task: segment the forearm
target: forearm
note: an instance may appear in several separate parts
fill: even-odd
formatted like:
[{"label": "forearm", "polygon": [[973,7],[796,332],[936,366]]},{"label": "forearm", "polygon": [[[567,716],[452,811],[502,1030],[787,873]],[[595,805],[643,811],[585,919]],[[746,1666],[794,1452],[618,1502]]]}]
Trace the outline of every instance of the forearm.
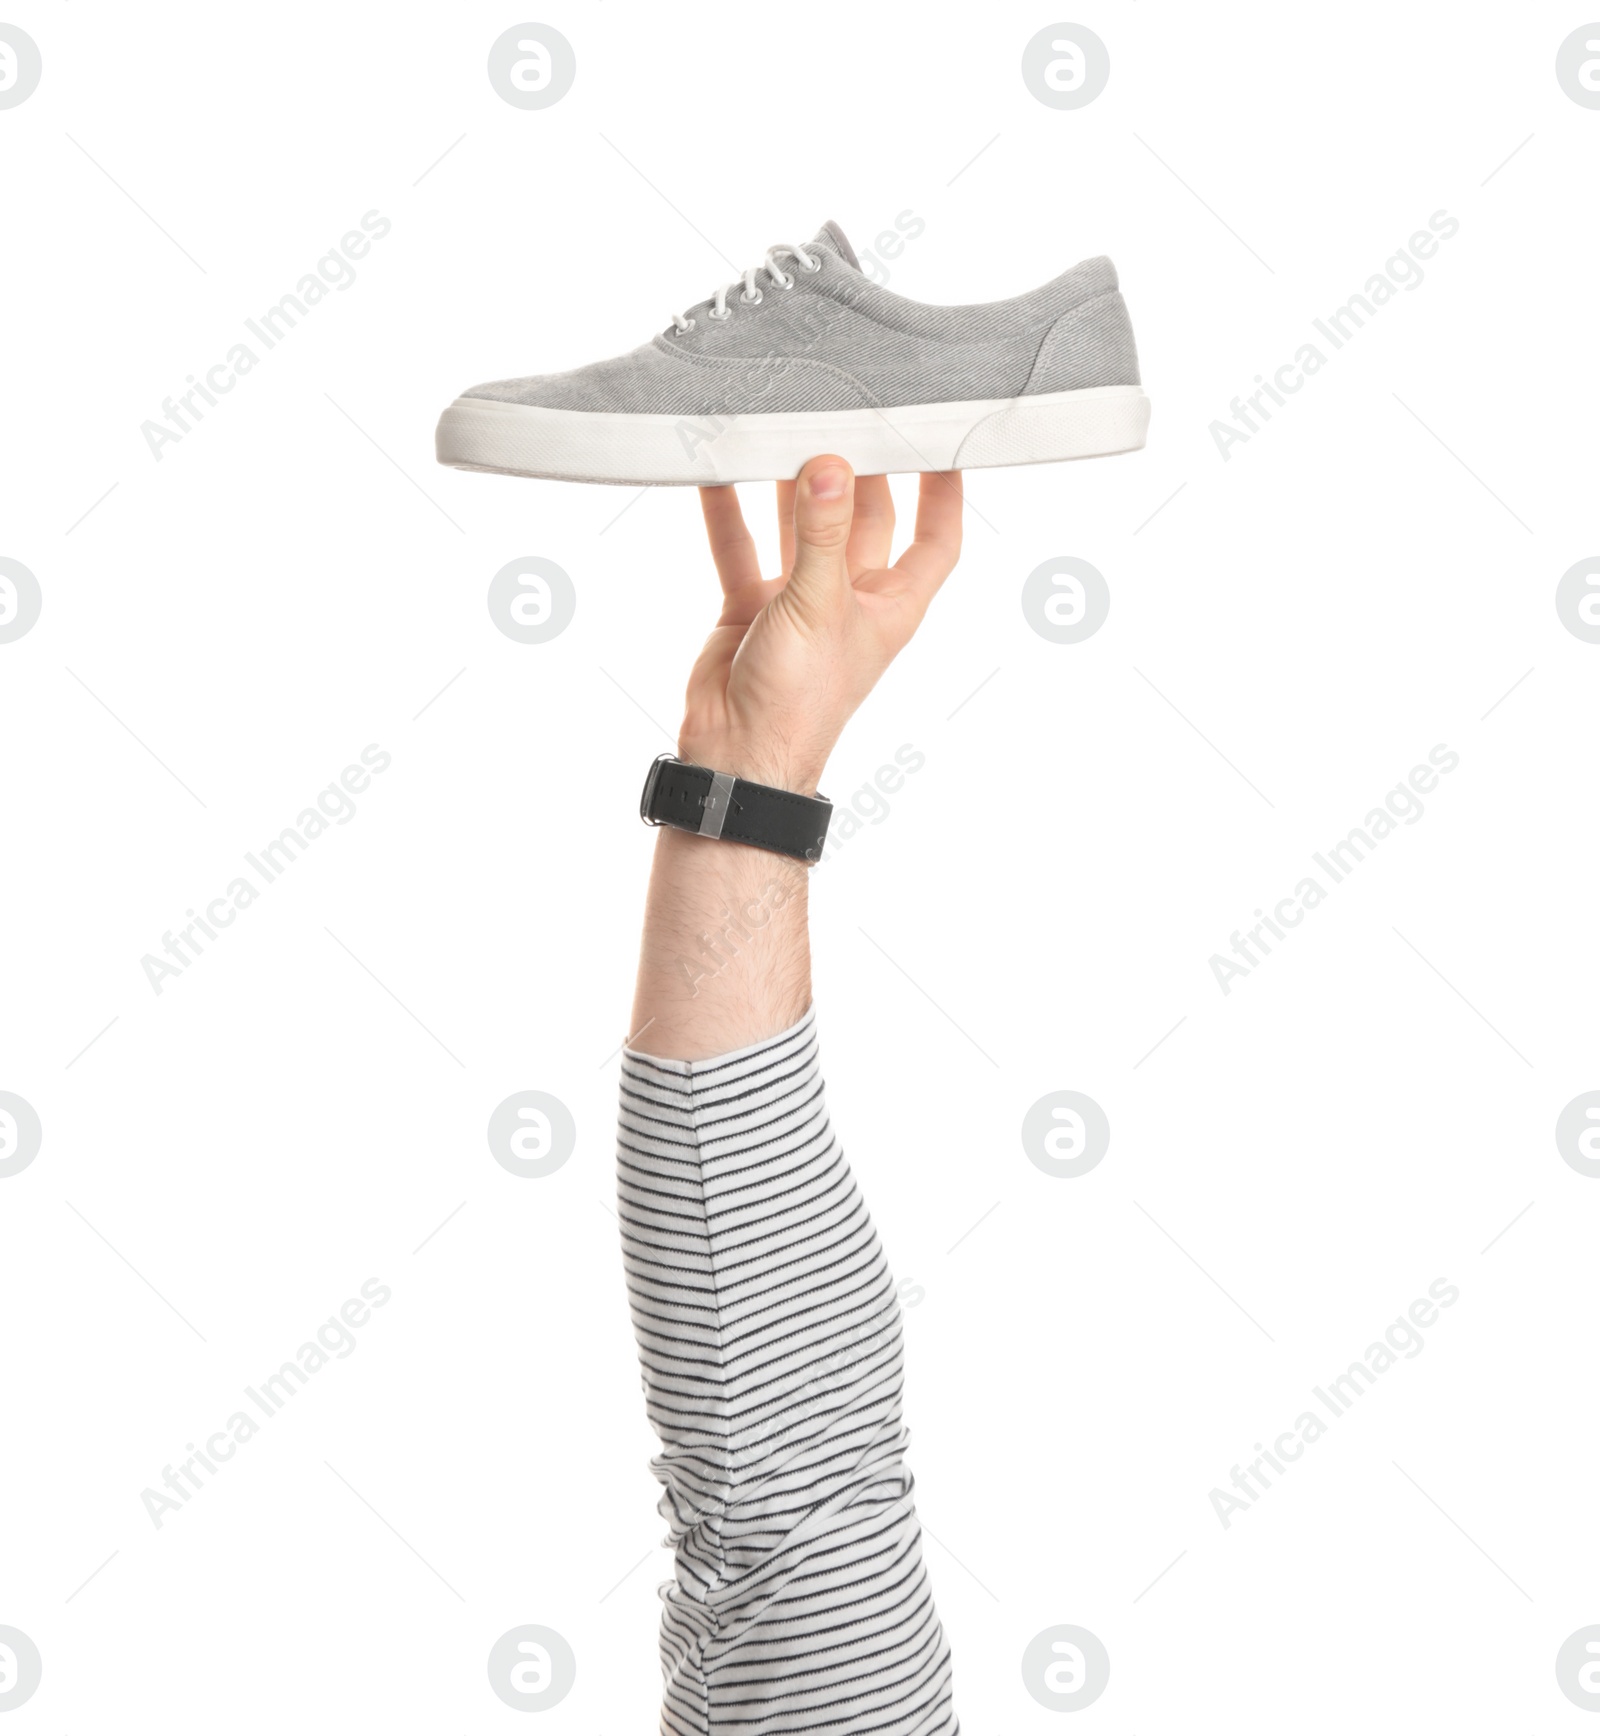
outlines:
[{"label": "forearm", "polygon": [[806,866],[777,854],[720,840],[712,841],[665,827],[658,832],[646,906],[629,1047],[639,1052],[671,1059],[698,1060],[727,1053],[787,1030],[803,1016],[811,1002]]}]

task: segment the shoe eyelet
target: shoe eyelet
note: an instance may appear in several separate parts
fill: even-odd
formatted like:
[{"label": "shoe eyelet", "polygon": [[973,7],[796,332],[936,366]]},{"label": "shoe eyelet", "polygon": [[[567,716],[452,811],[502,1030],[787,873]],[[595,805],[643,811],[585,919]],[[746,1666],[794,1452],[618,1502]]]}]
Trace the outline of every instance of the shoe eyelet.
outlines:
[{"label": "shoe eyelet", "polygon": [[801,268],[809,273],[815,273],[822,269],[822,260],[818,258],[808,261],[804,259],[799,260]]},{"label": "shoe eyelet", "polygon": [[793,288],[795,280],[791,275],[775,274],[773,278],[774,286],[780,289],[788,290]]},{"label": "shoe eyelet", "polygon": [[745,304],[753,306],[760,304],[763,300],[763,292],[757,289],[752,292],[742,292],[739,299]]},{"label": "shoe eyelet", "polygon": [[697,321],[691,318],[682,324],[674,328],[674,336],[680,336],[686,335],[696,329]]},{"label": "shoe eyelet", "polygon": [[710,309],[706,316],[709,320],[720,323],[732,318],[732,309],[724,309],[720,314],[714,309]]}]

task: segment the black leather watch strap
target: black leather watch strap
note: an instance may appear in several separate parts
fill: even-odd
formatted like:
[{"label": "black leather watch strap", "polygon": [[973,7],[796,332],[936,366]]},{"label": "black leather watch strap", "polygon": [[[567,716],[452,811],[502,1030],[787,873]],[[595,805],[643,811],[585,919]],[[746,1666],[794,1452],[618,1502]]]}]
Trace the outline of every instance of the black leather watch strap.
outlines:
[{"label": "black leather watch strap", "polygon": [[813,864],[820,859],[833,805],[820,795],[811,797],[737,778],[663,754],[652,764],[641,799],[640,814],[645,823],[669,826],[705,837],[742,843]]}]

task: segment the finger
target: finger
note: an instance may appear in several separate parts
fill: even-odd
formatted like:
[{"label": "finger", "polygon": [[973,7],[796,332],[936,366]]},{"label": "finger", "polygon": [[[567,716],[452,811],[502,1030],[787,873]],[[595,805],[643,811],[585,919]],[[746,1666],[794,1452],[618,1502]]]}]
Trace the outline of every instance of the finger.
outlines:
[{"label": "finger", "polygon": [[853,521],[846,554],[848,568],[853,575],[887,566],[892,553],[895,512],[887,476],[877,475],[858,478],[855,487]]},{"label": "finger", "polygon": [[692,714],[715,704],[725,695],[731,666],[745,635],[745,626],[723,624],[714,629],[707,638],[691,672],[686,691],[686,709]]},{"label": "finger", "polygon": [[797,484],[793,479],[776,483],[777,509],[780,540],[781,572],[786,575],[792,570],[795,552],[794,507]]},{"label": "finger", "polygon": [[734,596],[754,582],[759,583],[761,575],[755,543],[745,524],[735,488],[730,485],[700,488],[699,495],[711,553],[725,596]]},{"label": "finger", "polygon": [[840,457],[827,455],[808,461],[797,480],[794,508],[795,554],[785,591],[799,604],[829,605],[850,589],[845,549],[851,532],[854,478],[848,463]]},{"label": "finger", "polygon": [[913,540],[895,564],[895,571],[905,576],[924,608],[953,569],[960,554],[962,535],[962,479],[959,472],[925,473],[921,479]]}]

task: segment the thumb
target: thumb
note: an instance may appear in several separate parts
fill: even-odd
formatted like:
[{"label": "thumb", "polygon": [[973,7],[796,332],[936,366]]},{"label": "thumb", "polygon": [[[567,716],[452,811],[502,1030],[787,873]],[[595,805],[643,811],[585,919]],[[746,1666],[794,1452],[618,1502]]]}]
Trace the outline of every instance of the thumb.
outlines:
[{"label": "thumb", "polygon": [[850,588],[846,550],[852,524],[854,477],[849,464],[839,456],[827,455],[810,460],[803,468],[797,482],[794,503],[795,555],[787,589],[796,593],[794,600],[820,602]]}]

